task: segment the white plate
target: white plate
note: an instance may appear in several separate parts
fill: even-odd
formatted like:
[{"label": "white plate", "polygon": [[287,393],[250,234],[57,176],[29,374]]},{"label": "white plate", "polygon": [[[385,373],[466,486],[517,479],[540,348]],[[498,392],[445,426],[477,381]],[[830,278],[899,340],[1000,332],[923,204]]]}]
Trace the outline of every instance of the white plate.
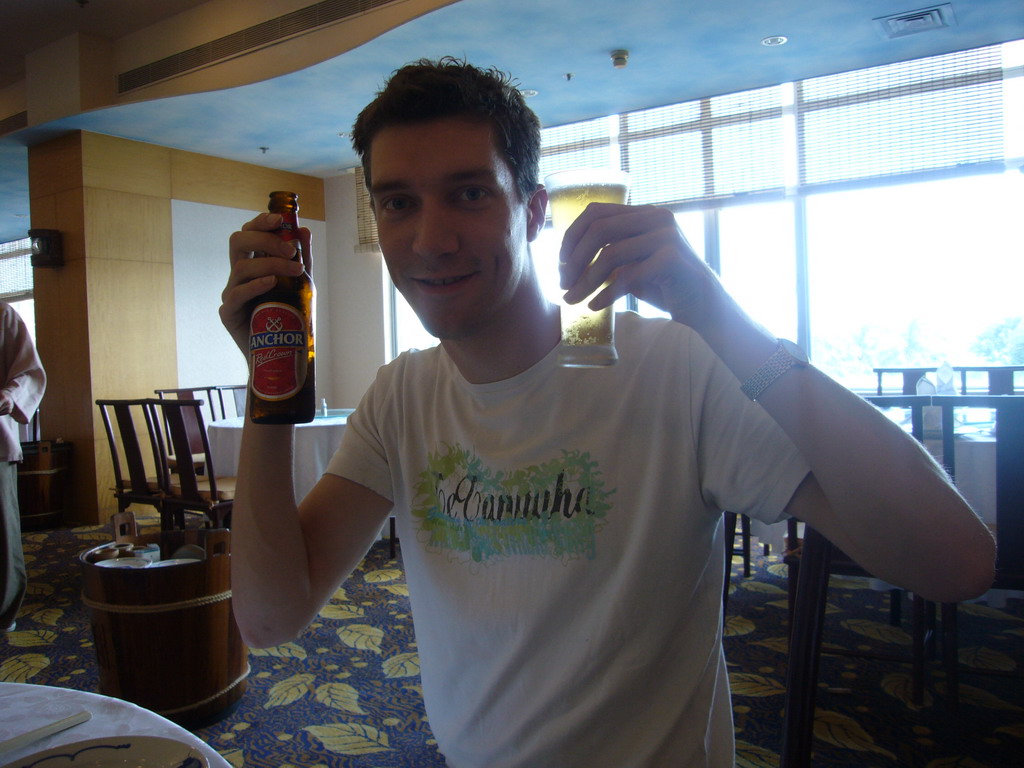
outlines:
[{"label": "white plate", "polygon": [[203,562],[199,559],[187,558],[175,558],[173,559],[160,560],[152,563],[150,567],[155,568],[198,563]]},{"label": "white plate", "polygon": [[62,768],[69,766],[76,768],[160,768],[209,768],[209,763],[201,752],[185,743],[166,738],[147,736],[128,736],[121,738],[108,737],[74,742],[37,753],[6,764],[2,768]]},{"label": "white plate", "polygon": [[142,558],[128,557],[120,557],[99,561],[95,563],[98,567],[109,568],[116,568],[127,569],[144,568],[149,567],[150,562]]}]

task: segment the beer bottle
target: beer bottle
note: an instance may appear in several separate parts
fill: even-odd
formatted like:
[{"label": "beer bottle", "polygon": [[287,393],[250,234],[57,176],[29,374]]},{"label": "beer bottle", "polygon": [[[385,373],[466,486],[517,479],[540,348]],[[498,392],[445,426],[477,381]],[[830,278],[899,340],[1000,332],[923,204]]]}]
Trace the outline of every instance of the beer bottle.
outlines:
[{"label": "beer bottle", "polygon": [[[314,290],[310,275],[304,270],[301,275],[294,277],[278,276],[274,287],[254,300],[251,305],[249,355],[250,378],[249,383],[250,419],[257,424],[293,424],[311,422],[315,415],[315,355],[313,334]],[[283,220],[276,233],[284,240],[294,240],[297,247],[294,259],[303,262],[303,248],[299,235],[297,194],[291,192],[275,191],[270,194],[268,211],[282,215]]]}]

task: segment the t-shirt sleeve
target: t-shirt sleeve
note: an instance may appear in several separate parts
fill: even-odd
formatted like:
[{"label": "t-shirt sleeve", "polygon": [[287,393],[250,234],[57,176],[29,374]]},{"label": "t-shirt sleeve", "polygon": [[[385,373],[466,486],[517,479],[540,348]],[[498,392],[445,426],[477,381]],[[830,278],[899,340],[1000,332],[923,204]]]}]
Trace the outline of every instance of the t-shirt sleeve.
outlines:
[{"label": "t-shirt sleeve", "polygon": [[388,386],[382,379],[385,375],[382,370],[373,384],[364,395],[359,405],[349,417],[339,446],[326,468],[326,472],[357,482],[392,502],[396,497],[384,442],[381,437],[380,420],[382,410],[386,405],[386,397],[381,396],[388,391]]},{"label": "t-shirt sleeve", "polygon": [[749,400],[740,390],[740,382],[700,338],[694,334],[690,347],[691,407],[703,496],[708,502],[720,509],[744,514],[767,523],[774,523],[786,517],[784,510],[799,485],[810,471],[807,462],[783,430],[760,405]]}]

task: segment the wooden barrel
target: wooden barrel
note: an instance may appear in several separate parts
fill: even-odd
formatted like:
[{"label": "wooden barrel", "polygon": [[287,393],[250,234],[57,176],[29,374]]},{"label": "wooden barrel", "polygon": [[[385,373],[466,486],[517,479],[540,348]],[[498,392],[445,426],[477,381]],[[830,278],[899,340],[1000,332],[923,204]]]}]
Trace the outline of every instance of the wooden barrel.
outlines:
[{"label": "wooden barrel", "polygon": [[91,610],[91,622],[99,671],[99,693],[128,700],[187,727],[199,727],[219,720],[236,708],[244,692],[249,669],[247,653],[233,616],[230,583],[230,531],[221,529],[158,532],[117,539],[139,545],[158,543],[164,560],[186,543],[204,548],[207,559],[184,564],[133,569],[102,567],[90,561],[98,547],[80,554],[83,577],[83,601]]}]

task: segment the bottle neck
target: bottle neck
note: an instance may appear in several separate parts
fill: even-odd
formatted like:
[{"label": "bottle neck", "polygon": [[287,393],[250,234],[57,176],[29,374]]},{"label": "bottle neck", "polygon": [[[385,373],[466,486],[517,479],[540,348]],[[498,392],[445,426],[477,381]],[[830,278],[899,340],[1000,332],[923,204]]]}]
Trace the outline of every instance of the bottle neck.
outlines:
[{"label": "bottle neck", "polygon": [[289,241],[298,241],[296,251],[293,260],[302,261],[301,246],[301,241],[299,241],[299,227],[297,213],[293,210],[287,211],[274,211],[282,216],[282,223],[275,232],[282,240]]}]

